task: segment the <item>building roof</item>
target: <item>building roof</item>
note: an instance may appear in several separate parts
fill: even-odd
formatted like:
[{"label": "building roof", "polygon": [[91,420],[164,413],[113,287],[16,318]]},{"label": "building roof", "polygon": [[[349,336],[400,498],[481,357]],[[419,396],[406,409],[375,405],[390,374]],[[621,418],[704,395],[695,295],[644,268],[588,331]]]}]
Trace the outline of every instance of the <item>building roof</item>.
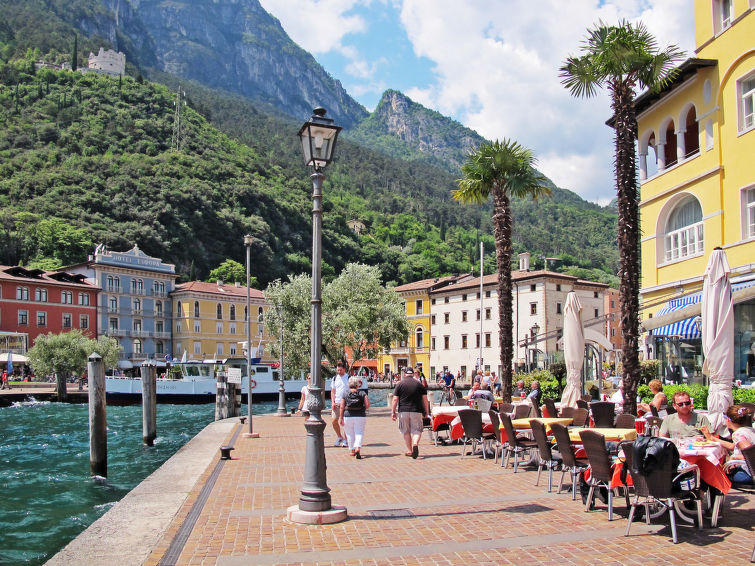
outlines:
[{"label": "building roof", "polygon": [[[676,68],[676,75],[662,89],[658,90],[649,89],[644,92],[635,98],[634,105],[636,115],[640,114],[649,108],[661,99],[669,95],[675,89],[692,77],[696,75],[699,69],[718,65],[716,59],[707,59],[689,58]],[[613,128],[614,120],[613,115],[606,123]]]},{"label": "building roof", "polygon": [[0,265],[0,281],[12,281],[20,283],[38,283],[56,286],[71,286],[84,287],[95,291],[98,289],[86,281],[86,276],[79,274],[73,274],[63,271],[50,271],[38,269],[29,269],[19,266],[8,266]]},{"label": "building roof", "polygon": [[409,283],[395,287],[395,291],[399,292],[403,292],[423,290],[432,290],[446,286],[456,281],[464,280],[472,277],[471,274],[461,274],[427,279]]},{"label": "building roof", "polygon": [[[198,281],[193,281],[177,285],[172,295],[180,293],[198,293],[211,294],[228,297],[233,297],[239,299],[245,299],[247,295],[247,287],[234,284],[213,283]],[[258,289],[250,288],[250,295],[251,299],[264,300],[264,293]]]},{"label": "building roof", "polygon": [[[512,271],[512,283],[543,278],[557,279],[581,286],[591,286],[608,288],[607,284],[594,281],[583,280],[576,277],[561,273],[545,270],[523,271]],[[439,293],[455,291],[465,289],[475,289],[480,287],[480,277],[469,276],[437,289],[431,289],[430,291]],[[495,273],[483,276],[483,286],[496,285],[498,280],[498,275]]]}]

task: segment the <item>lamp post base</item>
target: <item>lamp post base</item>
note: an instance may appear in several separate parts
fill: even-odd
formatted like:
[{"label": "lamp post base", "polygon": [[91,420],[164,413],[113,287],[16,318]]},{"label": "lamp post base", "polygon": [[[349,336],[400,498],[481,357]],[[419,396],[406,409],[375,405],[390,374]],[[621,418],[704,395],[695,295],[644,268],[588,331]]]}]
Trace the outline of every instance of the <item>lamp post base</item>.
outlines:
[{"label": "lamp post base", "polygon": [[258,438],[260,437],[259,433],[248,433],[248,432],[241,435],[245,438]]},{"label": "lamp post base", "polygon": [[297,504],[287,509],[287,519],[292,522],[300,524],[317,525],[334,524],[348,519],[347,508],[342,506],[331,506],[331,508],[325,511],[302,511]]}]

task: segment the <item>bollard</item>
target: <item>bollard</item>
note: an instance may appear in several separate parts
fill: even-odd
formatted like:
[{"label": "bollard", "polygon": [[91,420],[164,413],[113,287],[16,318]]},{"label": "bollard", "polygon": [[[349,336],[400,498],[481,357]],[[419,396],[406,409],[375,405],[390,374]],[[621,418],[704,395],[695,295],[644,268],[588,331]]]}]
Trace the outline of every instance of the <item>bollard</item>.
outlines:
[{"label": "bollard", "polygon": [[147,361],[142,364],[140,369],[142,384],[143,431],[143,443],[148,446],[153,446],[156,435],[156,367],[152,361]]},{"label": "bollard", "polygon": [[246,421],[247,417],[245,416],[241,416],[239,419],[241,424],[244,425]]},{"label": "bollard", "polygon": [[230,452],[235,449],[233,448],[235,447],[228,445],[224,446],[220,446],[221,455],[221,460],[230,460],[231,458]]},{"label": "bollard", "polygon": [[90,459],[90,472],[96,476],[107,477],[107,434],[105,374],[104,364],[100,355],[95,352],[88,358],[89,392],[88,390],[89,413]]}]

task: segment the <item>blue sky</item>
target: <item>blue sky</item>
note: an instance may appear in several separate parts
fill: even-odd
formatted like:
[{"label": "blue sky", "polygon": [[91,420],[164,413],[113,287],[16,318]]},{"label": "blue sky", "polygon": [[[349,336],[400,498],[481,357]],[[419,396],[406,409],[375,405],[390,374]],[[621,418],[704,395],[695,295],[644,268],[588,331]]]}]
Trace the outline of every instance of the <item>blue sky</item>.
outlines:
[{"label": "blue sky", "polygon": [[558,68],[566,56],[576,53],[587,29],[600,20],[613,24],[621,19],[642,20],[662,45],[675,44],[692,56],[694,45],[693,1],[689,0],[345,0],[259,0],[265,9],[278,19],[291,38],[310,53],[366,108],[372,111],[386,89],[399,90],[425,106],[453,118],[489,139],[513,138],[534,151],[540,169],[558,184],[603,205],[613,198],[612,131],[604,123],[611,113],[607,94],[588,100],[573,99],[558,81]]}]

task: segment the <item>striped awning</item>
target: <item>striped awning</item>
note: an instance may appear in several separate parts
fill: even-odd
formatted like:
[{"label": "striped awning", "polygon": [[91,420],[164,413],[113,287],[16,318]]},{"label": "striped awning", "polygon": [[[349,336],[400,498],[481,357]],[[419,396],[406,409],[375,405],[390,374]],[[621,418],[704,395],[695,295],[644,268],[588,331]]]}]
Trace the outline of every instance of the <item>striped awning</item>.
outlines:
[{"label": "striped awning", "polygon": [[[701,339],[701,334],[695,323],[696,317],[692,317],[650,330],[649,335],[653,336],[676,337],[683,339]],[[691,304],[701,302],[702,292],[698,292],[693,294],[675,299],[670,300],[667,305],[658,311],[655,315],[655,317],[679,310]],[[732,285],[732,292],[755,285],[755,280],[737,283]]]}]

